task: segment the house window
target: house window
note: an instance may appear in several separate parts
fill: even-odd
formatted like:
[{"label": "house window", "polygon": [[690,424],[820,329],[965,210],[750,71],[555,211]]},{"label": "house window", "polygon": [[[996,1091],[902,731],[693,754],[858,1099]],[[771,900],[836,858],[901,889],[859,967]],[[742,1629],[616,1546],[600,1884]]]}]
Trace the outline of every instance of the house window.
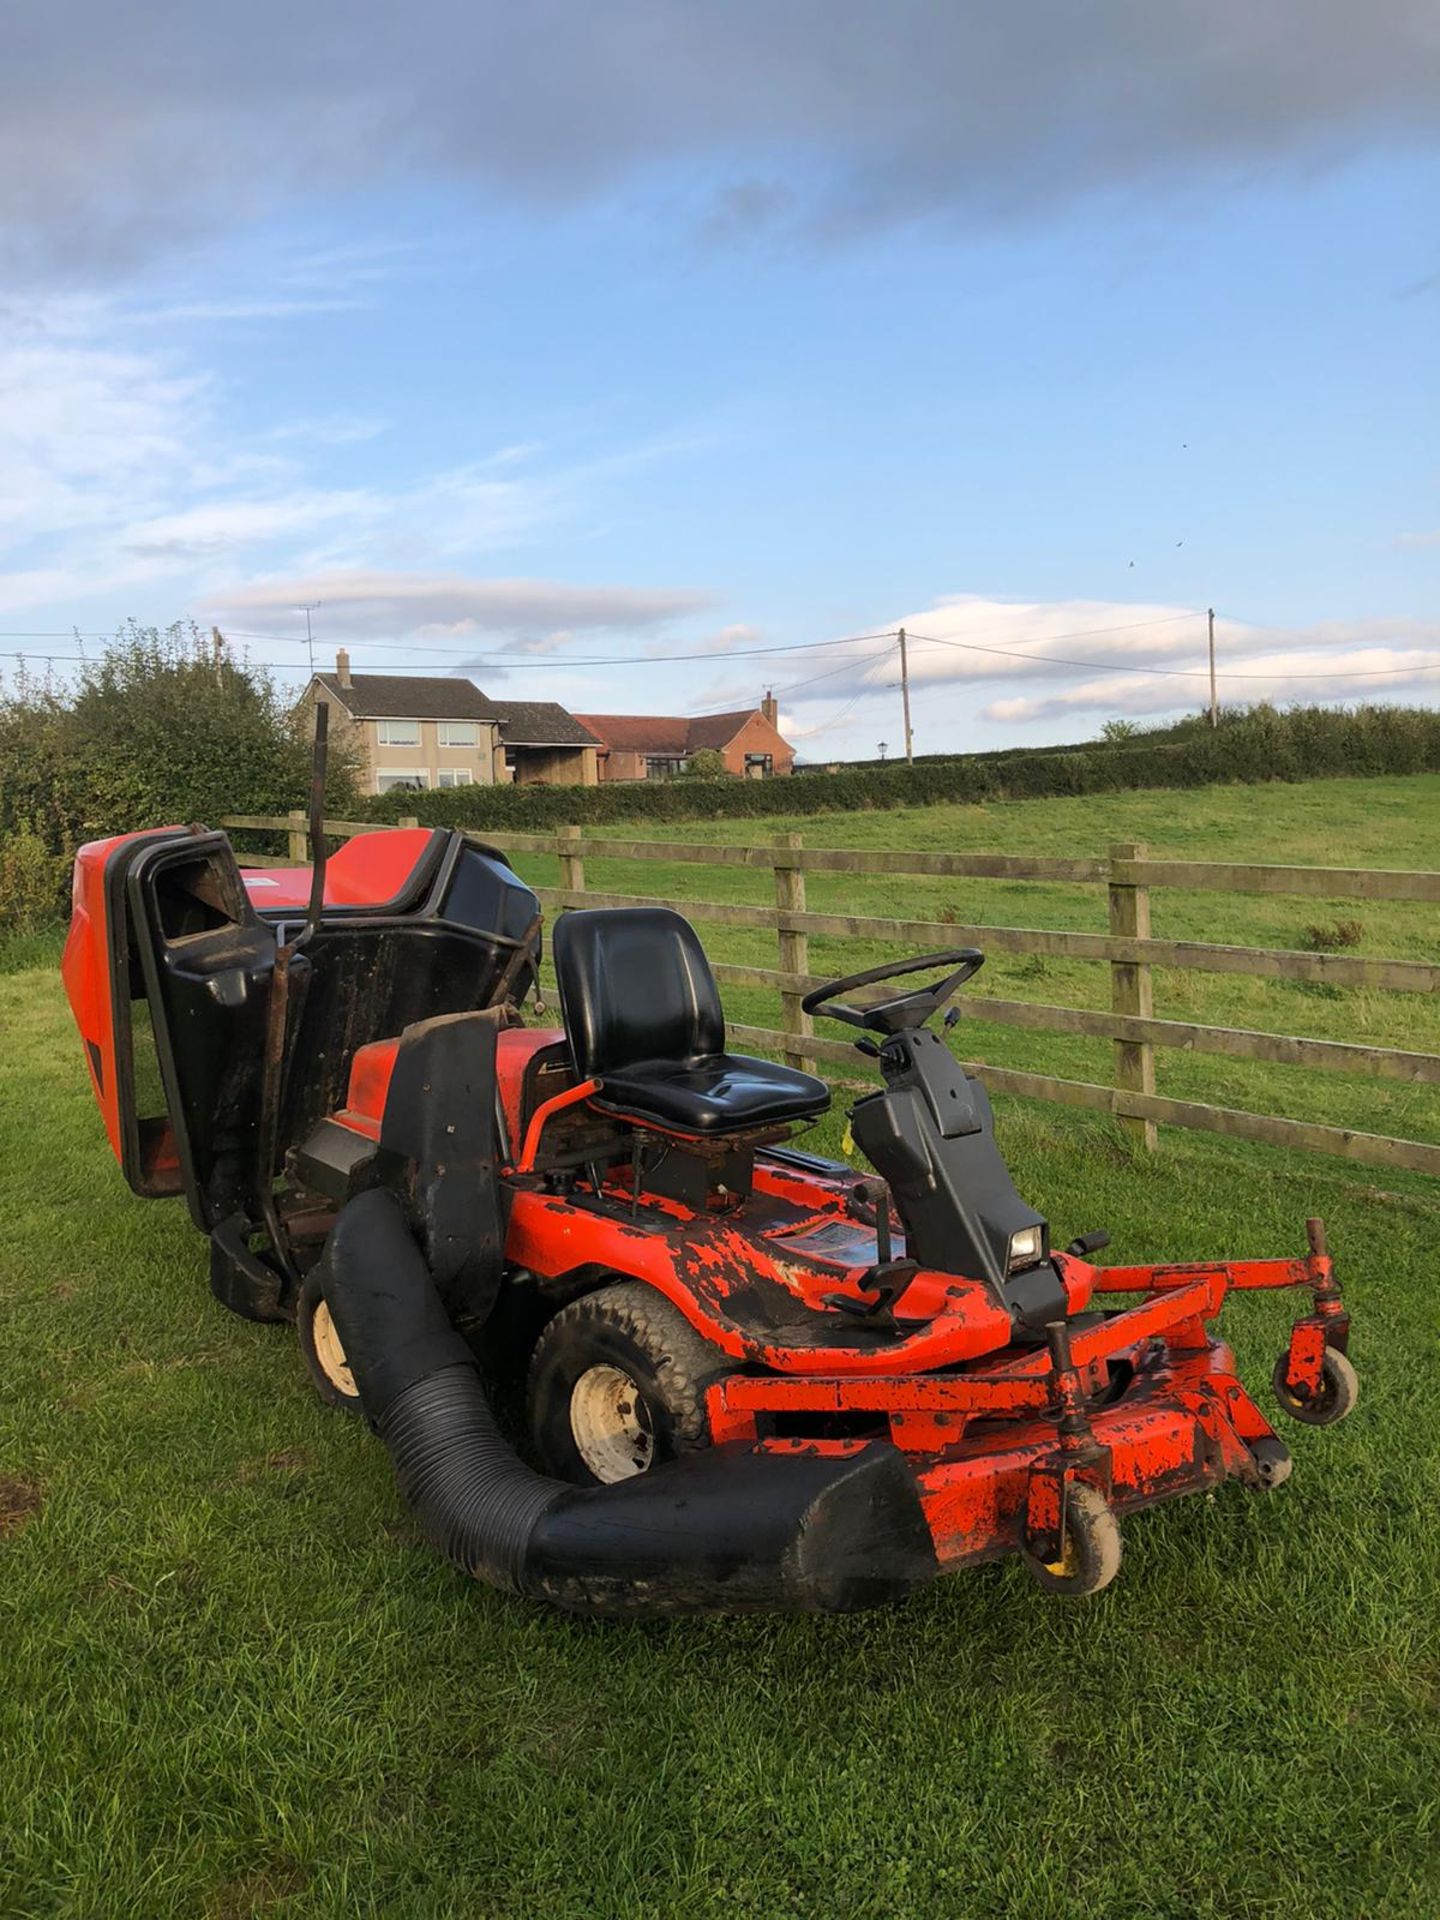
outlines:
[{"label": "house window", "polygon": [[439,726],[439,743],[441,747],[460,748],[474,748],[479,744],[477,723],[441,722]]},{"label": "house window", "polygon": [[770,777],[773,773],[773,755],[768,753],[745,753],[745,769],[748,777]]},{"label": "house window", "polygon": [[683,756],[649,756],[646,760],[646,777],[650,779],[670,779],[684,772],[688,762]]},{"label": "house window", "polygon": [[450,789],[467,786],[473,783],[473,777],[469,769],[441,769],[438,774],[437,782],[439,789]]},{"label": "house window", "polygon": [[428,775],[424,769],[397,770],[378,771],[376,778],[378,794],[396,791],[425,791],[428,787]]},{"label": "house window", "polygon": [[412,719],[390,719],[377,722],[377,742],[383,746],[417,746],[420,742],[420,722]]}]

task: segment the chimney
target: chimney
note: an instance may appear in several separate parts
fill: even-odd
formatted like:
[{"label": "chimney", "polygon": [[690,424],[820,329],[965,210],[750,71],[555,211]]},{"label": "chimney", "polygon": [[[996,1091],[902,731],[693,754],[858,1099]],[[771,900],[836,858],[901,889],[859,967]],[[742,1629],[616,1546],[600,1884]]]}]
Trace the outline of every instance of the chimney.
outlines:
[{"label": "chimney", "polygon": [[338,682],[341,688],[349,689],[352,684],[350,665],[350,658],[347,650],[342,648],[337,651],[336,658],[336,670]]},{"label": "chimney", "polygon": [[778,706],[772,690],[767,689],[761,704],[761,712],[764,718],[778,731]]}]

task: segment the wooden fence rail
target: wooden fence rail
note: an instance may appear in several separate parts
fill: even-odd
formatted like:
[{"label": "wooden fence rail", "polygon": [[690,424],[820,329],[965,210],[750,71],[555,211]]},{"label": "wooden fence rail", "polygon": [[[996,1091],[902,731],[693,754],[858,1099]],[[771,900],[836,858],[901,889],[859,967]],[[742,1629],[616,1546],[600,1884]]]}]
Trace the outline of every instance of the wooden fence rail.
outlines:
[{"label": "wooden fence rail", "polygon": [[[1145,1146],[1154,1146],[1156,1124],[1176,1125],[1440,1177],[1440,1145],[1167,1097],[1155,1091],[1155,1049],[1178,1049],[1235,1059],[1342,1072],[1414,1085],[1440,1085],[1440,1055],[1166,1019],[1154,1013],[1154,968],[1177,969],[1419,994],[1440,993],[1440,963],[1154,938],[1149,930],[1152,889],[1440,903],[1440,873],[1156,860],[1138,843],[1116,844],[1107,859],[808,847],[796,833],[753,847],[638,840],[566,826],[553,833],[493,832],[477,836],[509,853],[558,857],[559,885],[534,888],[546,909],[651,905],[657,896],[602,891],[586,885],[586,859],[768,869],[773,873],[774,905],[684,901],[690,919],[773,934],[778,967],[716,963],[721,982],[775,992],[781,1013],[776,1029],[731,1023],[732,1037],[807,1069],[822,1061],[863,1070],[851,1044],[816,1036],[800,1000],[822,977],[810,973],[810,937],[939,949],[972,944],[1003,953],[1043,955],[1103,963],[1111,973],[1109,1011],[967,994],[965,1008],[975,1018],[1006,1026],[1108,1039],[1113,1047],[1112,1084],[1091,1083],[973,1062],[992,1089],[1112,1114]],[[807,873],[913,875],[1102,886],[1107,890],[1109,933],[899,919],[809,911],[806,896]],[[305,859],[305,818],[296,812],[285,816],[235,816],[222,827],[287,834],[289,857],[242,855],[246,865],[281,865]],[[325,830],[338,839],[380,830],[377,823],[331,820]]]}]

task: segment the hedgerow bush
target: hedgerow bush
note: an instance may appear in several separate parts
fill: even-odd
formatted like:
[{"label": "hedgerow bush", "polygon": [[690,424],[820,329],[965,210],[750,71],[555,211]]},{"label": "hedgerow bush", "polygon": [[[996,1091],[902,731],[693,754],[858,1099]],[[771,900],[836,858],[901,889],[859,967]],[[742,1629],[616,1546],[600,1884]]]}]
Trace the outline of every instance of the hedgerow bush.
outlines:
[{"label": "hedgerow bush", "polygon": [[429,825],[541,831],[558,826],[794,815],[1156,788],[1190,788],[1209,784],[1440,771],[1440,710],[1371,706],[1345,710],[1298,707],[1285,711],[1264,705],[1227,715],[1217,730],[1202,722],[1183,723],[1160,737],[1063,749],[845,769],[776,781],[734,780],[612,783],[593,787],[479,786],[425,793],[405,792],[371,797],[361,804],[360,817],[380,822],[412,816]]},{"label": "hedgerow bush", "polygon": [[[65,914],[73,851],[85,840],[158,825],[214,821],[233,812],[275,813],[304,803],[308,788],[309,743],[268,676],[213,646],[192,627],[146,629],[130,624],[74,684],[22,675],[0,698],[0,931],[23,931]],[[332,756],[330,797],[337,810],[355,799],[354,769],[341,750]]]}]

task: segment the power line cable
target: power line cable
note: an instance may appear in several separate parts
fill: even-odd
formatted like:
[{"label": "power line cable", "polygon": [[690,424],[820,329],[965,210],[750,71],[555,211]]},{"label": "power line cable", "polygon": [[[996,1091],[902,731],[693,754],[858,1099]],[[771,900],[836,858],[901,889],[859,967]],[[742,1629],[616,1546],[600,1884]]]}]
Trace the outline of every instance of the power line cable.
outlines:
[{"label": "power line cable", "polygon": [[[584,666],[639,667],[719,659],[730,661],[820,652],[895,638],[898,628],[825,640],[746,649],[716,649],[668,654],[604,656],[546,656],[497,650],[478,654],[469,648],[442,649],[466,655],[468,664],[477,671],[490,666],[571,669]],[[910,631],[909,638],[919,645],[939,647],[1083,671],[1116,673],[1142,677],[1208,678],[1208,667],[1191,669],[1079,659]],[[1392,667],[1297,673],[1259,672],[1222,668],[1219,677],[1228,680],[1288,681],[1344,680],[1402,676],[1440,671],[1440,662]],[[1195,612],[1050,636],[1060,641],[1150,628],[1204,617]],[[30,649],[0,650],[0,658],[43,660],[47,664],[87,664],[90,656]],[[72,629],[65,633],[0,631],[0,637],[109,640],[113,635]],[[850,656],[835,667],[778,689],[783,694],[863,664]],[[303,645],[298,638],[229,628],[228,638],[265,640],[286,645]],[[278,673],[307,674],[308,668],[292,662],[252,661],[255,666]],[[377,670],[398,674],[426,671],[426,663],[392,662]],[[348,644],[370,647],[398,644],[384,641],[353,641]],[[882,656],[878,651],[863,661],[867,666]],[[1265,629],[1293,633],[1294,629]]]},{"label": "power line cable", "polygon": [[[521,663],[531,666],[612,665],[638,665],[681,663],[694,660],[723,659],[730,660],[808,652],[894,638],[894,629],[803,643],[792,643],[748,649],[724,648],[667,654],[633,654],[616,656],[542,655],[520,650],[485,649],[474,646],[450,647],[435,643],[414,643],[407,651],[441,651],[465,656],[469,664],[479,667],[493,663]],[[303,645],[296,637],[226,628],[228,638],[265,640],[277,644]],[[400,642],[377,640],[352,640],[341,644],[358,647],[397,647]]]},{"label": "power line cable", "polygon": [[[867,656],[845,661],[840,665],[801,680],[789,682],[771,689],[777,698],[782,697],[800,689],[834,677],[857,666],[867,666],[885,657],[889,651],[888,646]],[[728,702],[707,709],[693,710],[688,717],[697,718],[729,710]],[[861,689],[861,694],[874,690],[868,685]]]},{"label": "power line cable", "polygon": [[[1142,676],[1197,677],[1209,679],[1209,668],[1186,669],[1079,660],[1015,649],[1008,649],[914,633],[907,629],[909,638],[927,645],[953,648],[1009,658],[1099,672],[1109,672]],[[1369,678],[1385,675],[1440,671],[1440,662],[1415,666],[1291,674],[1275,672],[1251,673],[1225,668],[1218,669],[1221,679],[1298,680]]]}]

